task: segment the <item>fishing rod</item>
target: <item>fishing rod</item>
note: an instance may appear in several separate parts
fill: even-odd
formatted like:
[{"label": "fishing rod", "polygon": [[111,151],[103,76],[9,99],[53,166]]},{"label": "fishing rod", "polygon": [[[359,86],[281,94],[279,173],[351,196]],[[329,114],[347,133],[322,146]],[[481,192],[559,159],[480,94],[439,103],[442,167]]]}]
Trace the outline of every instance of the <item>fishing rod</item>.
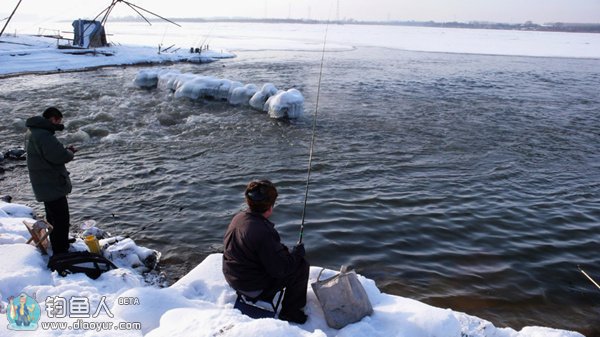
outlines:
[{"label": "fishing rod", "polygon": [[578,265],[579,266],[577,266],[579,270],[587,278],[599,289],[600,289],[600,285],[591,277]]},{"label": "fishing rod", "polygon": [[301,244],[303,240],[303,235],[305,220],[306,209],[309,189],[313,155],[314,151],[314,147],[316,130],[316,124],[319,104],[320,92],[323,69],[325,50],[328,30],[329,22],[328,20],[326,27],[324,37],[322,53],[321,57],[320,68],[317,91],[316,104],[315,111],[313,119],[312,128],[311,145],[310,143],[309,157],[307,177],[305,193],[303,208],[302,212],[301,225],[298,244]]}]

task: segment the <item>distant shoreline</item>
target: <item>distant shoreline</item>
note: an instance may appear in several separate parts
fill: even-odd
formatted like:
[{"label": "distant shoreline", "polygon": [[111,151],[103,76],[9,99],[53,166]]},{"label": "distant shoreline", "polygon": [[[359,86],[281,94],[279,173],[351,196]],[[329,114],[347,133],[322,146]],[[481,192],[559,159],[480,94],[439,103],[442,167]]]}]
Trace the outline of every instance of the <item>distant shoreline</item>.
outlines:
[{"label": "distant shoreline", "polygon": [[[435,28],[455,28],[478,29],[510,30],[529,31],[554,32],[585,33],[600,33],[600,23],[562,23],[562,22],[538,24],[529,21],[524,23],[511,24],[507,23],[483,22],[476,21],[468,22],[445,22],[423,21],[400,21],[396,20],[384,21],[361,21],[352,19],[342,20],[331,20],[291,19],[276,18],[270,19],[240,18],[170,18],[170,20],[177,22],[192,22],[196,23],[209,22],[261,23],[308,24],[370,25],[389,26],[432,27]],[[114,22],[145,22],[141,17],[130,17],[110,18]],[[149,20],[152,21],[159,22],[159,20]]]}]

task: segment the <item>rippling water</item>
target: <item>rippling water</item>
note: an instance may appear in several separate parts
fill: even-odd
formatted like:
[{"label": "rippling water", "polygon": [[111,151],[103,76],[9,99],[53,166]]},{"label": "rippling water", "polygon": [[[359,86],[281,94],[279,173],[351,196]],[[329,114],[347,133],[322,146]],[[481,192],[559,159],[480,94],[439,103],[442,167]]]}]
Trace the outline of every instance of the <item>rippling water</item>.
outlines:
[{"label": "rippling water", "polygon": [[[351,264],[362,274],[376,280],[381,290],[490,319],[497,326],[539,325],[581,331],[589,336],[600,335],[600,292],[577,271],[578,263],[600,281],[600,94],[600,60],[584,60],[418,53],[377,48],[358,48],[352,51],[326,53],[325,57],[312,176],[307,213],[305,241],[311,263],[336,269],[342,264]],[[219,102],[178,99],[163,90],[139,90],[131,84],[139,68],[112,68],[88,72],[12,78],[0,80],[0,98],[2,149],[22,145],[25,119],[54,104],[66,112],[67,131],[61,137],[82,147],[75,161],[68,165],[75,187],[70,199],[74,226],[91,217],[112,233],[125,233],[152,224],[134,238],[142,244],[163,251],[163,267],[174,281],[199,263],[207,255],[220,250],[223,231],[231,218],[243,205],[242,195],[245,184],[253,178],[270,178],[281,192],[273,219],[288,244],[296,242],[302,210],[311,129],[321,53],[312,52],[261,51],[240,53],[237,58],[207,65],[176,64],[169,68],[250,83],[273,82],[279,89],[297,88],[306,96],[306,117],[289,122],[271,120],[264,114]],[[1,192],[42,211],[42,205],[34,202],[23,163],[6,163]]]}]

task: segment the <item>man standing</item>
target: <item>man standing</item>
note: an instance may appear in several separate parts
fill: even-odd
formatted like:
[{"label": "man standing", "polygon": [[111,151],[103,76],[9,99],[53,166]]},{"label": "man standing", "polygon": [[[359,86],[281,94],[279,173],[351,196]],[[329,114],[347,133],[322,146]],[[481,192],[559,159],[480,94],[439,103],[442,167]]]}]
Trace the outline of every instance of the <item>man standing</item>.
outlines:
[{"label": "man standing", "polygon": [[305,252],[303,244],[295,245],[291,252],[281,243],[281,239],[272,222],[267,219],[272,215],[277,193],[275,186],[269,180],[251,181],[247,186],[245,193],[245,199],[249,209],[235,215],[226,232],[224,238],[223,271],[226,280],[230,286],[239,292],[252,298],[270,301],[281,288],[286,287],[279,319],[302,324],[306,322],[307,317],[302,309],[306,304],[306,295],[309,272],[309,263],[304,259]]},{"label": "man standing", "polygon": [[59,254],[68,252],[69,246],[68,233],[69,235],[70,219],[69,208],[66,196],[72,191],[72,185],[65,164],[73,160],[76,149],[72,146],[65,148],[55,136],[55,132],[65,130],[62,121],[63,115],[58,109],[51,107],[44,111],[43,115],[29,118],[26,122],[29,132],[26,145],[27,155],[27,163],[31,184],[37,201],[44,202],[47,221],[54,227],[50,237],[53,254]]}]

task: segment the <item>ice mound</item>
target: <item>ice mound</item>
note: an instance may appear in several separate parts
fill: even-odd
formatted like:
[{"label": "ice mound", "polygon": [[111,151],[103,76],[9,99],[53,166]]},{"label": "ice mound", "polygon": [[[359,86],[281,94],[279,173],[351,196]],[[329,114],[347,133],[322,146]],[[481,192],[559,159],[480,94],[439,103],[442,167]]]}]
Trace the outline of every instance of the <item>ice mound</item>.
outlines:
[{"label": "ice mound", "polygon": [[138,72],[134,81],[134,85],[135,85],[141,88],[154,88],[157,86],[158,82],[158,70],[150,69],[146,69],[148,70],[142,70]]},{"label": "ice mound", "polygon": [[249,102],[250,106],[257,110],[268,112],[268,107],[265,106],[266,101],[272,96],[276,94],[278,90],[272,83],[267,83],[263,85],[260,91],[259,91],[253,95]]},{"label": "ice mound", "polygon": [[297,89],[290,89],[287,91],[280,91],[276,94],[268,99],[265,105],[268,107],[268,113],[271,118],[297,118],[303,114],[304,108],[303,104],[304,100],[302,95]]},{"label": "ice mound", "polygon": [[176,98],[185,97],[196,100],[202,98],[228,101],[230,90],[234,82],[226,79],[218,79],[207,76],[199,76],[185,82],[175,91]]},{"label": "ice mound", "polygon": [[141,273],[149,272],[155,269],[160,259],[161,254],[157,251],[143,247],[137,246],[133,240],[129,238],[111,238],[104,240],[100,240],[101,246],[105,247],[104,252],[104,256],[120,267],[133,269]]},{"label": "ice mound", "polygon": [[241,86],[233,88],[229,99],[229,103],[233,105],[248,105],[249,101],[252,97],[258,90],[257,86],[254,84],[246,84],[245,86]]},{"label": "ice mound", "polygon": [[271,83],[265,83],[259,91],[255,84],[243,84],[236,81],[186,73],[183,74],[177,71],[158,69],[146,69],[139,71],[133,82],[137,87],[148,89],[153,88],[165,89],[174,92],[175,98],[188,98],[193,100],[206,99],[211,99],[225,101],[232,105],[248,105],[257,110],[269,113],[270,118],[299,118],[304,113],[304,98],[298,90],[293,88],[286,91],[279,90]]}]

